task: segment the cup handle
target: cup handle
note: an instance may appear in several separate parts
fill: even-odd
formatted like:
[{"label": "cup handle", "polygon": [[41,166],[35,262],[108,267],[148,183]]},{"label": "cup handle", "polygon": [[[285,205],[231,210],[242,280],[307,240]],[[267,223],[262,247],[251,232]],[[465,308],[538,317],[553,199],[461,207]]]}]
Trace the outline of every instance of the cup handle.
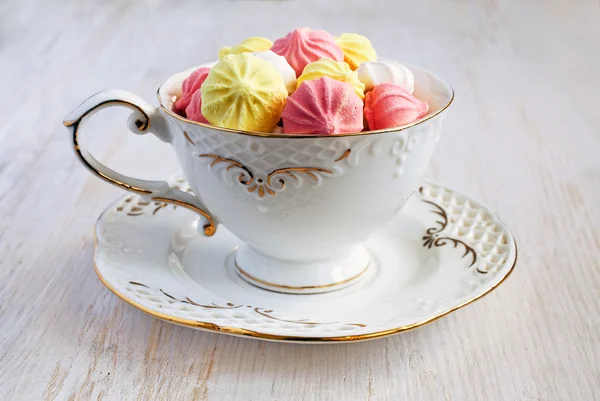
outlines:
[{"label": "cup handle", "polygon": [[157,109],[136,95],[126,91],[118,90],[110,90],[95,94],[86,100],[66,117],[63,123],[71,132],[74,147],[76,154],[86,168],[103,180],[129,191],[139,194],[146,200],[171,203],[190,209],[201,215],[204,219],[203,231],[206,236],[211,236],[215,233],[218,221],[208,210],[200,198],[189,193],[172,188],[166,181],[153,181],[137,179],[123,175],[107,167],[95,159],[86,149],[82,149],[79,144],[79,127],[83,119],[106,107],[117,106],[125,106],[133,111],[128,121],[128,127],[133,133],[141,135],[151,132],[163,141],[170,142],[170,137],[164,118],[158,113]]}]

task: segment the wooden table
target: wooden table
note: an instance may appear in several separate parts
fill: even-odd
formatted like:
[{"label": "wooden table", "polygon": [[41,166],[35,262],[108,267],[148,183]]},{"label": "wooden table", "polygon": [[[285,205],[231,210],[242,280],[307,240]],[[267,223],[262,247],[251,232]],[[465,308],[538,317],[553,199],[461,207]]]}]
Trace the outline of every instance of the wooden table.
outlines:
[{"label": "wooden table", "polygon": [[[600,111],[600,6],[598,1],[424,1],[401,5],[399,1],[306,2],[294,1],[87,1],[12,1],[0,5],[0,202],[0,400],[75,399],[360,400],[600,400]],[[423,328],[385,339],[346,345],[299,345],[272,343],[201,332],[164,323],[134,309],[112,295],[98,280],[92,268],[93,243],[92,228],[99,213],[121,192],[85,172],[73,154],[66,130],[60,125],[65,114],[93,92],[114,87],[131,90],[153,101],[156,87],[173,72],[215,58],[220,45],[231,45],[252,34],[275,38],[303,24],[336,32],[355,31],[370,37],[380,55],[408,61],[436,71],[455,87],[456,98],[428,176],[484,201],[494,209],[515,232],[521,251],[515,273],[496,291],[480,301]],[[155,179],[178,170],[173,153],[156,139],[125,134],[125,111],[105,111],[95,120],[87,142],[100,160],[128,174]]]}]

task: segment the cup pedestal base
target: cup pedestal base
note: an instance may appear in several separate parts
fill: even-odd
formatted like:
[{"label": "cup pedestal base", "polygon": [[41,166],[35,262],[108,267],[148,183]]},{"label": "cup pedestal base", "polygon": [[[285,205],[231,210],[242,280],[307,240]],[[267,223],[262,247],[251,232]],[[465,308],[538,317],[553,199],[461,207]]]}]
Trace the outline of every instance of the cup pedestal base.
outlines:
[{"label": "cup pedestal base", "polygon": [[296,294],[311,294],[328,292],[338,290],[349,286],[359,281],[368,268],[370,257],[368,252],[362,245],[357,247],[354,251],[340,258],[326,261],[304,262],[290,261],[270,257],[260,253],[243,244],[237,251],[235,257],[236,272],[246,281],[258,287],[276,292]]}]

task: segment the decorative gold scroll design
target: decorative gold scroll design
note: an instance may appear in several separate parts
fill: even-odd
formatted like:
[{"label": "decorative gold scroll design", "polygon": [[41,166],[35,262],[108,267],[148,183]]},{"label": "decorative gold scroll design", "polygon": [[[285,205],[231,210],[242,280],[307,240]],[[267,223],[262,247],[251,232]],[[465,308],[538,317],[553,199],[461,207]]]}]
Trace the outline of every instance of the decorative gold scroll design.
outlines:
[{"label": "decorative gold scroll design", "polygon": [[[236,309],[242,307],[242,305],[236,305],[232,303],[228,302],[225,306],[218,305],[214,303],[207,305],[199,304],[195,302],[188,297],[183,300],[178,299],[161,289],[158,290],[172,300],[183,303],[207,309]],[[134,284],[131,281],[130,284]]]},{"label": "decorative gold scroll design", "polygon": [[[329,322],[325,323],[321,322],[309,321],[308,319],[294,320],[289,320],[276,317],[270,314],[274,312],[272,310],[256,307],[252,310],[260,315],[267,318],[279,321],[290,323],[309,325],[317,326],[318,325],[325,325],[336,324],[340,322]],[[346,323],[345,325],[360,327],[366,327],[366,324],[358,323]]]},{"label": "decorative gold scroll design", "polygon": [[[175,210],[178,206],[177,204],[170,202],[163,202],[154,198],[150,201],[146,201],[141,198],[137,198],[134,196],[128,196],[124,201],[124,203],[116,207],[116,211],[126,213],[126,215],[131,217],[142,216],[149,212],[148,208],[151,208],[151,214],[156,215],[161,210],[171,206]],[[178,179],[175,184],[170,185],[174,189],[192,193],[194,192],[186,184],[184,179]]]},{"label": "decorative gold scroll design", "polygon": [[[313,326],[337,324],[340,322],[318,322],[307,319],[292,320],[279,317],[273,315],[274,310],[259,307],[255,307],[251,305],[245,305],[247,307],[257,314],[266,318],[287,323],[299,324]],[[159,287],[159,291],[171,300],[177,302],[207,309],[221,309],[225,310],[242,308],[244,305],[237,305],[229,302],[224,305],[218,305],[214,303],[208,304],[200,304],[187,297],[183,299],[179,299],[171,295]],[[129,281],[129,284],[149,289],[151,288],[141,282],[133,281]],[[360,327],[366,327],[366,324],[358,323],[348,323],[344,325]]]},{"label": "decorative gold scroll design", "polygon": [[[140,199],[135,203],[133,202],[134,198],[133,197],[129,197],[125,199],[125,205],[121,205],[115,208],[117,212],[124,212],[128,216],[136,217],[145,215],[146,209],[149,205],[153,207],[151,214],[154,215],[159,211],[169,206],[169,204],[164,202],[155,201],[151,202],[147,202]],[[177,209],[177,205],[172,205],[173,209]]]},{"label": "decorative gold scroll design", "polygon": [[335,160],[335,162],[339,162],[345,159],[350,155],[351,151],[351,149],[347,149],[342,156]]},{"label": "decorative gold scroll design", "polygon": [[[464,246],[465,250],[461,258],[467,257],[469,254],[471,257],[471,264],[467,267],[471,267],[477,262],[477,254],[474,249],[463,241],[462,240],[446,236],[442,236],[441,234],[446,228],[448,224],[448,217],[444,208],[434,202],[422,198],[422,201],[434,207],[433,213],[441,217],[441,219],[436,221],[437,226],[431,227],[426,230],[426,235],[422,237],[423,243],[423,247],[430,249],[434,246],[439,247],[445,246],[449,243],[453,244],[453,247],[457,249],[458,245]],[[488,273],[477,268],[477,273],[486,274]],[[424,196],[423,187],[419,187],[419,192]]]},{"label": "decorative gold scroll design", "polygon": [[189,134],[185,131],[183,131],[183,132],[185,138],[190,144],[195,145],[194,141],[190,138]]},{"label": "decorative gold scroll design", "polygon": [[[332,170],[316,167],[290,167],[277,169],[271,172],[267,175],[265,181],[261,178],[255,179],[254,174],[246,167],[236,160],[226,158],[213,154],[201,154],[197,157],[213,159],[209,166],[212,167],[220,163],[227,163],[226,172],[236,167],[242,170],[238,176],[238,182],[246,187],[249,193],[255,192],[262,198],[266,195],[274,196],[277,190],[283,190],[285,186],[285,182],[283,178],[273,178],[278,175],[284,175],[297,180],[299,174],[304,175],[318,182],[318,177],[315,173],[333,174]],[[347,149],[342,156],[333,162],[339,162],[347,158],[351,154],[351,149]]]}]

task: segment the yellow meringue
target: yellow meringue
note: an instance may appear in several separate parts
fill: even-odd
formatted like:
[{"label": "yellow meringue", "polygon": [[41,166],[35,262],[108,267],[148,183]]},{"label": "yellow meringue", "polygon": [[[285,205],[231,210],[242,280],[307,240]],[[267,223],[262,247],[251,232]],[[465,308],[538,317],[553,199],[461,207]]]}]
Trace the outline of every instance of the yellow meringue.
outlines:
[{"label": "yellow meringue", "polygon": [[361,99],[364,99],[364,95],[365,85],[359,80],[356,72],[351,70],[349,66],[346,62],[340,62],[329,59],[322,59],[315,62],[308,64],[304,69],[302,73],[298,78],[297,83],[297,87],[300,87],[302,81],[318,79],[327,76],[336,80],[350,84]]},{"label": "yellow meringue", "polygon": [[339,47],[341,48],[344,55],[344,61],[349,64],[349,65],[352,70],[356,70],[362,62],[373,61],[377,60],[377,55],[368,38],[358,34],[350,33],[346,33],[334,38]]},{"label": "yellow meringue", "polygon": [[219,58],[220,60],[224,57],[229,54],[240,54],[248,52],[259,52],[263,51],[268,50],[272,47],[273,43],[272,41],[266,38],[260,37],[253,37],[246,39],[237,45],[232,47],[222,47],[219,52]]},{"label": "yellow meringue", "polygon": [[285,104],[288,93],[282,77],[278,70],[268,62],[248,53],[236,55],[232,54],[226,56],[210,70],[208,76],[201,87],[202,103],[201,111],[203,116],[213,125],[233,129],[263,132],[272,132],[280,118]]}]

